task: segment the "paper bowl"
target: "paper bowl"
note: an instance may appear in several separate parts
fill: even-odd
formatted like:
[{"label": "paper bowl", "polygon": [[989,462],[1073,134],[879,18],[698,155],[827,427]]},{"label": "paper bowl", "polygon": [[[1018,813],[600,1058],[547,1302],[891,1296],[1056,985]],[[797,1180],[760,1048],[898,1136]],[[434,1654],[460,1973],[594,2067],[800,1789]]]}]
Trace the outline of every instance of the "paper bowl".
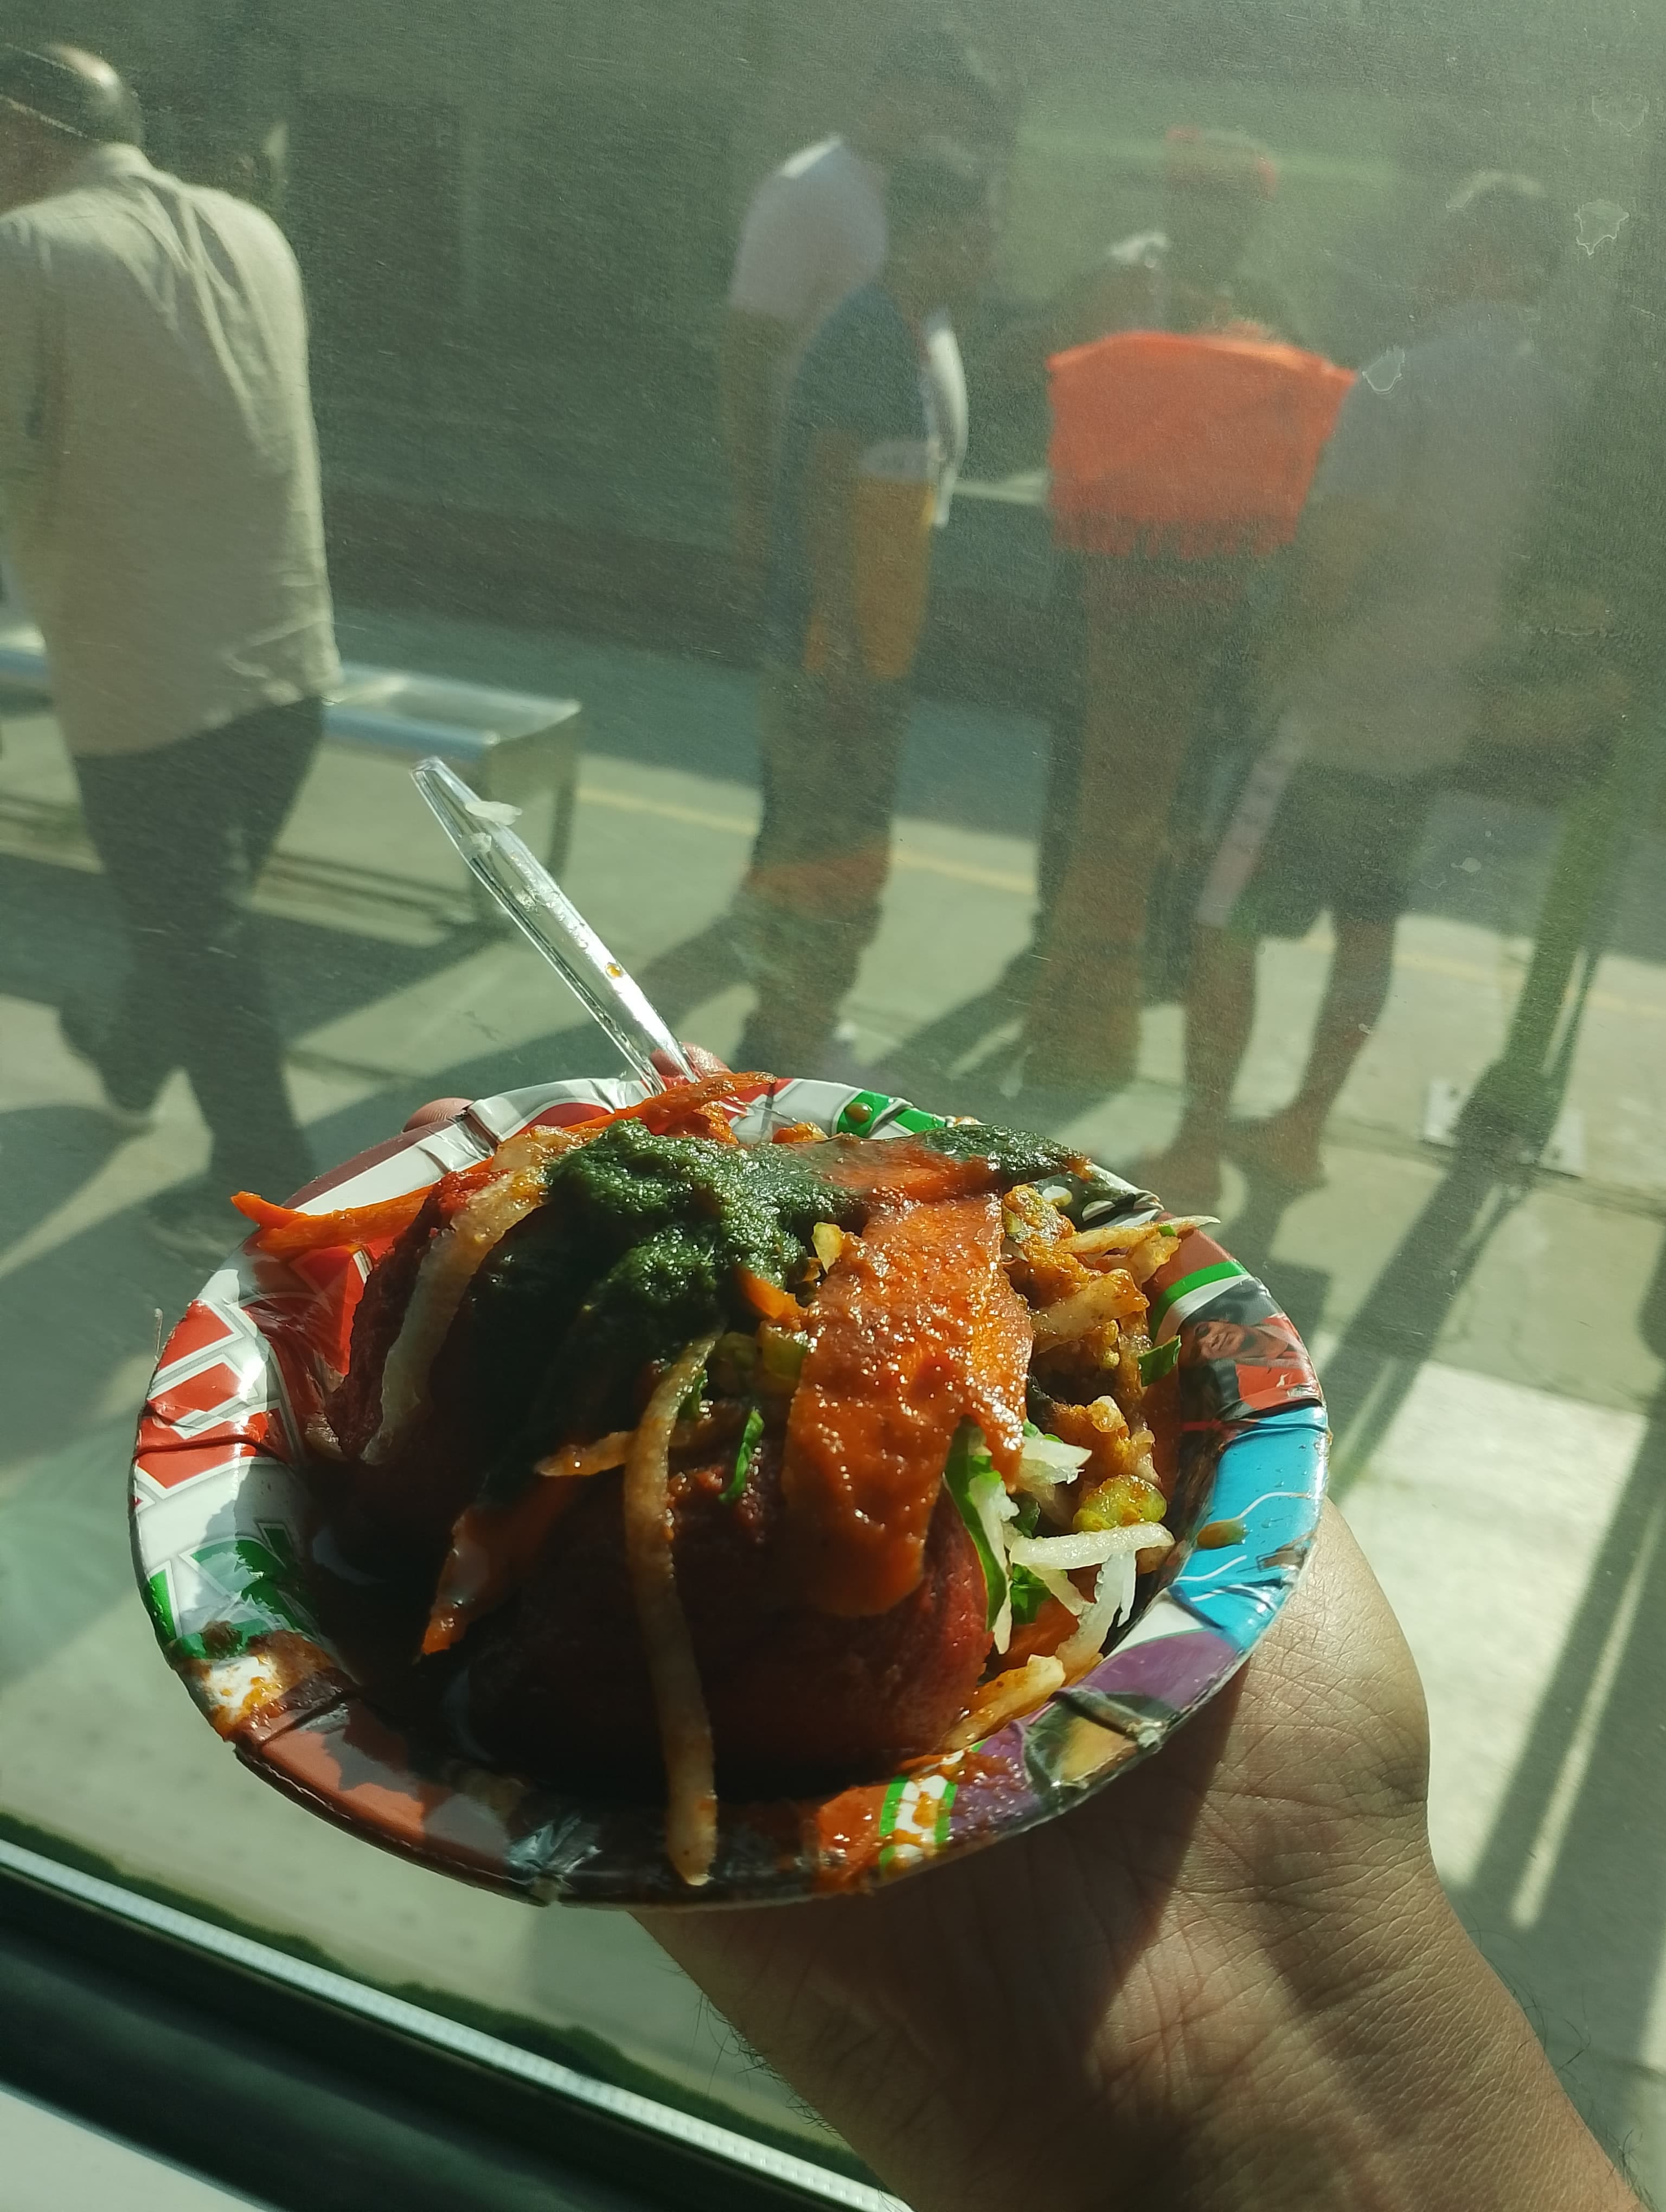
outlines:
[{"label": "paper bowl", "polygon": [[[339,1249],[280,1263],[244,1248],[212,1276],[167,1340],[142,1419],[132,1469],[131,1532],[137,1574],[161,1647],[208,1721],[262,1780],[351,1832],[453,1877],[529,1899],[640,1905],[798,1899],[875,1887],[1032,1826],[1077,1802],[1155,1749],[1233,1674],[1284,1605],[1315,1535],[1325,1480],[1327,1433],[1321,1393],[1303,1345],[1263,1287],[1207,1237],[1192,1233],[1149,1286],[1156,1340],[1179,1340],[1178,1363],[1151,1411],[1175,1430],[1181,1469],[1170,1520],[1177,1540],[1154,1591],[1092,1672],[969,1752],[916,1762],[893,1778],[826,1797],[724,1807],[713,1881],[690,1893],[667,1864],[659,1810],[556,1791],[468,1764],[449,1743],[395,1723],[374,1709],[319,1626],[302,1440],[332,1370],[340,1369],[366,1261]],[[626,1080],[556,1082],[477,1102],[458,1121],[409,1136],[307,1201],[324,1210],[389,1197],[429,1183],[531,1122],[575,1123],[641,1095]],[[874,1135],[935,1125],[903,1102],[830,1083],[792,1080],[735,1105],[735,1128],[747,1138],[787,1121]],[[1118,1213],[1154,1212],[1128,1198]]]}]

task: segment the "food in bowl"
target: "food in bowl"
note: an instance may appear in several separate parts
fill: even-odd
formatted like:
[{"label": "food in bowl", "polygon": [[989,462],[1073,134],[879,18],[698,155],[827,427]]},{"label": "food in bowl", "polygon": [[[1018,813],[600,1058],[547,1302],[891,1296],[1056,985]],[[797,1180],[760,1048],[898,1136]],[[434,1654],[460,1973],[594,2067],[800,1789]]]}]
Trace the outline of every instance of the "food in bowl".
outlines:
[{"label": "food in bowl", "polygon": [[379,1639],[373,1693],[421,1705],[478,1764],[607,1796],[666,1795],[667,1853],[685,1883],[702,1884],[714,1863],[718,1794],[761,1800],[842,1787],[978,1741],[1091,1667],[1173,1540],[1164,1520],[1173,1471],[1154,1437],[1146,1401],[1174,1358],[1174,1340],[1152,1345],[1145,1286],[1191,1224],[1133,1218],[1140,1200],[1067,1146],[970,1121],[865,1138],[794,1123],[742,1144],[723,1109],[770,1079],[726,1073],[572,1127],[531,1127],[423,1192],[342,1213],[301,1213],[243,1195],[258,1248],[280,1257],[344,1244],[374,1255],[353,1320],[350,1360],[309,1438],[319,1561],[334,1569],[340,1637]]}]

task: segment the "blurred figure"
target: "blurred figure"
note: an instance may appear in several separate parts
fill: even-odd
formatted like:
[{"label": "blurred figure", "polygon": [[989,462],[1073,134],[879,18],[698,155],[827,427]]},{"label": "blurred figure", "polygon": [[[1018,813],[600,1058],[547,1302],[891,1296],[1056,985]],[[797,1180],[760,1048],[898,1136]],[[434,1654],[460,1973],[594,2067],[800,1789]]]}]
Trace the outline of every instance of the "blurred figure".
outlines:
[{"label": "blurred figure", "polygon": [[337,680],[300,275],[277,228],[249,204],[157,173],[145,159],[138,104],[109,64],[69,47],[0,52],[0,466],[9,550],[49,657],[57,711],[80,785],[85,820],[122,915],[131,964],[112,1023],[80,1005],[61,1010],[64,1038],[100,1075],[112,1116],[125,1128],[144,1127],[167,1074],[185,1067],[213,1139],[207,1183],[155,1201],[151,1225],[173,1249],[218,1256],[228,1242],[224,1193],[244,1183],[280,1196],[310,1177],[311,1162],[287,1097],[280,1040],[244,903],[319,742],[323,696]]},{"label": "blurred figure", "polygon": [[[1165,228],[1115,246],[1102,268],[1071,289],[1039,326],[1053,377],[1052,497],[1058,558],[1049,608],[1057,678],[1040,866],[1041,908],[1028,967],[1024,1081],[1035,1089],[1117,1088],[1134,1076],[1146,988],[1183,973],[1188,917],[1169,893],[1200,837],[1212,708],[1230,719],[1252,594],[1278,544],[1287,542],[1347,376],[1288,343],[1292,317],[1240,269],[1276,188],[1276,167],[1263,148],[1236,135],[1183,128],[1165,139]],[[1065,416],[1065,399],[1105,425],[1097,453]]]},{"label": "blurred figure", "polygon": [[1266,147],[1240,133],[1177,125],[1164,135],[1161,227],[1118,240],[1108,248],[1101,264],[1069,284],[1053,304],[1045,336],[1049,355],[1122,329],[1158,329],[1186,333],[1234,329],[1297,343],[1296,311],[1275,288],[1244,269],[1278,190],[1278,165]]},{"label": "blurred figure", "polygon": [[1274,285],[1244,269],[1277,194],[1280,170],[1269,149],[1243,134],[1177,125],[1164,136],[1161,225],[1111,243],[1097,263],[1069,281],[1041,308],[1018,315],[991,343],[979,364],[991,385],[1014,392],[1040,390],[1051,356],[1122,330],[1164,330],[1186,334],[1230,330],[1298,343],[1298,313]]},{"label": "blurred figure", "polygon": [[790,1073],[816,1074],[830,1047],[838,1010],[877,927],[890,856],[891,823],[913,662],[924,623],[933,528],[944,522],[967,430],[950,309],[976,294],[994,250],[994,222],[988,173],[970,155],[944,146],[896,162],[886,188],[887,256],[879,281],[854,293],[817,333],[792,385],[784,423],[762,690],[763,821],[735,913],[738,935],[758,998],[737,1063]]},{"label": "blurred figure", "polygon": [[877,279],[886,258],[885,181],[891,166],[931,138],[941,138],[982,155],[996,145],[1007,123],[1000,91],[970,51],[946,31],[920,27],[895,37],[881,54],[853,129],[800,149],[759,185],[746,214],[733,273],[719,368],[722,435],[734,487],[737,562],[744,580],[755,588],[763,579],[770,551],[776,462],[785,398],[810,340],[827,316],[851,293]]},{"label": "blurred figure", "polygon": [[[1288,592],[1267,644],[1259,684],[1273,734],[1251,770],[1202,890],[1187,1002],[1185,1115],[1169,1152],[1141,1167],[1177,1203],[1210,1205],[1218,1196],[1222,1151],[1292,1191],[1322,1181],[1320,1139],[1327,1116],[1387,1000],[1395,931],[1432,801],[1474,726],[1477,674],[1503,636],[1508,586],[1549,470],[1562,391],[1535,345],[1535,307],[1560,258],[1562,224],[1541,187],[1526,179],[1490,172],[1471,179],[1450,202],[1435,246],[1423,335],[1368,366],[1349,395],[1320,467],[1296,549]],[[1325,909],[1335,921],[1335,952],[1298,1096],[1270,1120],[1229,1128],[1229,1102],[1254,1024],[1256,946],[1264,936],[1302,937]]]}]

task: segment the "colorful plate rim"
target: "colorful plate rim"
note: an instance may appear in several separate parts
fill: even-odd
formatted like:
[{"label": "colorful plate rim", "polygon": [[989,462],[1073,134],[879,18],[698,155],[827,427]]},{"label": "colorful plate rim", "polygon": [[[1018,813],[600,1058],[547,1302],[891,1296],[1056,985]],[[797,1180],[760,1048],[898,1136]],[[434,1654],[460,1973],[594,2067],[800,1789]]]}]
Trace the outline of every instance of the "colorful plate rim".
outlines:
[{"label": "colorful plate rim", "polygon": [[[1299,1337],[1262,1285],[1207,1236],[1193,1231],[1152,1283],[1155,1339],[1177,1345],[1169,1417],[1177,1423],[1182,1468],[1170,1521],[1180,1540],[1144,1607],[1091,1673],[968,1752],[937,1756],[889,1779],[827,1797],[725,1808],[714,1879],[690,1893],[669,1869],[656,1809],[592,1802],[471,1765],[449,1749],[407,1735],[372,1709],[317,1622],[308,1595],[309,1518],[300,1462],[325,1363],[339,1366],[365,1262],[338,1250],[286,1264],[240,1248],[213,1274],[164,1344],[136,1437],[130,1510],[135,1571],[161,1646],[207,1719],[263,1780],[343,1828],[450,1876],[526,1899],[641,1906],[798,1899],[875,1887],[1026,1829],[1082,1800],[1152,1751],[1232,1677],[1287,1601],[1316,1534],[1325,1489],[1328,1434],[1319,1383]],[[575,1122],[643,1095],[624,1078],[550,1082],[477,1101],[457,1118],[349,1164],[305,1201],[313,1209],[366,1203],[423,1187],[534,1121]],[[939,1123],[903,1100],[839,1084],[790,1079],[738,1101],[733,1116],[741,1135],[762,1135],[773,1120],[884,1136]],[[1161,1209],[1124,1183],[1109,1209],[1135,1218]]]}]

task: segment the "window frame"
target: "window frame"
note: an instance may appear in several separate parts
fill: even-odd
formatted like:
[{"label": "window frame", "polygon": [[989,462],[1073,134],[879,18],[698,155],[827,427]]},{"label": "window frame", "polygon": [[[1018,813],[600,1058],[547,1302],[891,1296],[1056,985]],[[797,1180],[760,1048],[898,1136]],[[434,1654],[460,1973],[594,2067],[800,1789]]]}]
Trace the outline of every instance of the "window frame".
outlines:
[{"label": "window frame", "polygon": [[592,2079],[557,2063],[0,1838],[0,2080],[91,2124],[287,2212],[362,2212],[369,2194],[398,2190],[402,2212],[523,2212],[531,2203],[581,2212],[665,2206],[708,2212],[789,2212],[789,2208],[842,2207],[851,2212],[905,2212],[886,2193],[631,2091]]}]

